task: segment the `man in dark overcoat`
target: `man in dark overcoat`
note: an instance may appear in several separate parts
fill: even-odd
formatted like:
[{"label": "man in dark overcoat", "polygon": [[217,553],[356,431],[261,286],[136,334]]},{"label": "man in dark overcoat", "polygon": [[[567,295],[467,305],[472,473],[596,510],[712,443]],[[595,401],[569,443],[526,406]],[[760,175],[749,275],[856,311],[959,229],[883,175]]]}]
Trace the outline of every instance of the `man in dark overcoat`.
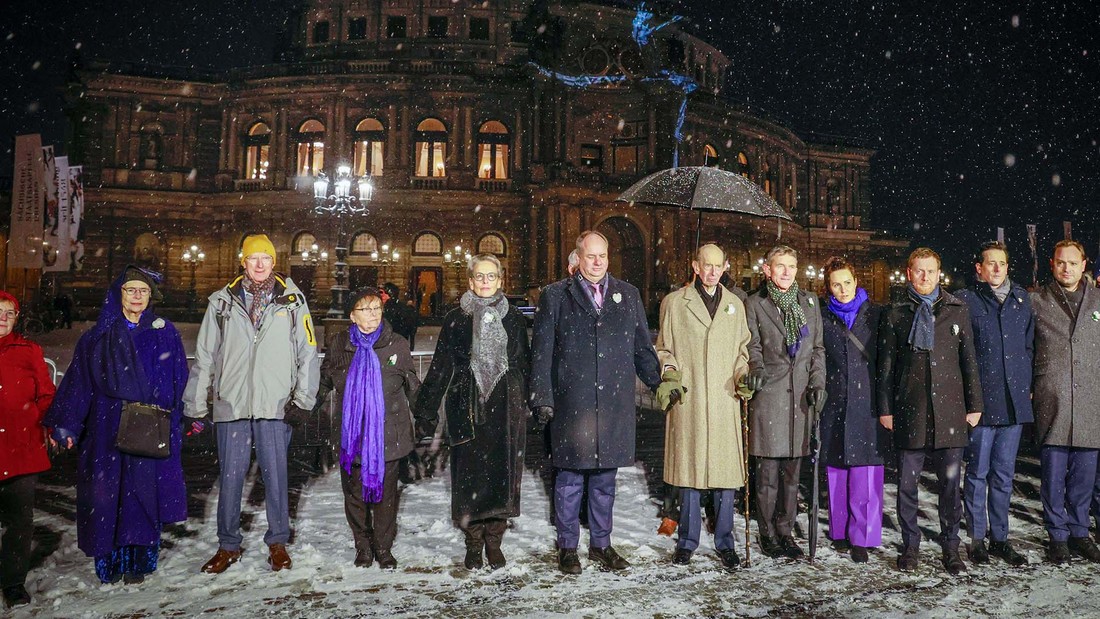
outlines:
[{"label": "man in dark overcoat", "polygon": [[1040,446],[1041,480],[1041,497],[1044,509],[1044,522],[1049,538],[1047,557],[1052,563],[1061,564],[1069,560],[1071,552],[1095,562],[1100,561],[1100,551],[1088,536],[1090,501],[1094,501],[1098,451],[1100,447],[1100,382],[1095,380],[1095,370],[1100,362],[1100,291],[1088,285],[1082,277],[1087,260],[1082,246],[1074,240],[1063,240],[1056,244],[1051,264],[1054,280],[1031,295],[1036,320],[1034,354],[1033,402],[1036,426],[1036,439]]},{"label": "man in dark overcoat", "polygon": [[825,403],[825,354],[822,336],[822,320],[815,296],[799,288],[795,279],[798,268],[796,250],[786,246],[777,246],[768,252],[764,263],[765,285],[750,295],[745,303],[751,338],[748,346],[750,371],[758,388],[749,411],[749,454],[755,458],[757,513],[762,551],[768,556],[798,558],[805,554],[792,537],[797,513],[799,472],[802,458],[810,454],[810,439],[816,419]]},{"label": "man in dark overcoat", "polygon": [[962,512],[960,478],[963,453],[968,443],[968,427],[976,426],[981,417],[982,393],[969,313],[966,304],[940,287],[940,257],[930,248],[918,248],[909,255],[907,274],[909,280],[908,299],[892,304],[880,322],[878,394],[880,422],[893,433],[894,444],[898,452],[898,517],[902,528],[903,549],[898,561],[899,570],[912,571],[918,566],[921,535],[917,520],[919,479],[925,460],[930,460],[935,468],[940,488],[938,503],[943,563],[949,574],[956,575],[967,570],[959,555],[959,531]]},{"label": "man in dark overcoat", "polygon": [[[967,465],[964,481],[964,503],[971,542],[968,555],[975,564],[988,563],[990,553],[1015,566],[1026,565],[1026,558],[1014,550],[1008,540],[1008,517],[1017,452],[1024,424],[1033,422],[1031,394],[1034,324],[1031,302],[1026,290],[1008,279],[1008,252],[1003,242],[993,241],[983,244],[976,258],[977,283],[971,288],[959,291],[956,296],[968,304],[983,394],[983,412],[979,425],[971,430],[965,457]],[[985,540],[988,532],[990,539],[988,549]]]},{"label": "man in dark overcoat", "polygon": [[576,551],[579,541],[579,512],[586,479],[588,483],[589,558],[605,569],[622,570],[630,566],[610,545],[617,468],[634,464],[636,425],[635,375],[653,391],[661,384],[660,365],[651,339],[640,294],[635,287],[608,274],[608,242],[599,232],[586,231],[577,239],[577,252],[580,260],[576,274],[544,288],[534,322],[532,343],[531,406],[540,424],[547,423],[555,475],[554,505],[560,570],[570,574],[580,573],[581,567]]}]

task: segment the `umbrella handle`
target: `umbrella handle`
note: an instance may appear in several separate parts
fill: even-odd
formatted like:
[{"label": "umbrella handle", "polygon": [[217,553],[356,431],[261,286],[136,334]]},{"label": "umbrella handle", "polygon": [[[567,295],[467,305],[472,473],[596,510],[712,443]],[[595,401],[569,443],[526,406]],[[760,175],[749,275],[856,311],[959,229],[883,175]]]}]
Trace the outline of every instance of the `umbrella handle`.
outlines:
[{"label": "umbrella handle", "polygon": [[742,436],[743,442],[742,446],[744,489],[744,509],[745,531],[745,559],[744,566],[749,567],[751,558],[750,535],[750,514],[751,508],[750,497],[751,499],[749,468],[749,458],[748,454],[749,444],[749,435],[748,420],[749,412],[748,408],[749,400],[742,398],[741,416],[742,428]]}]

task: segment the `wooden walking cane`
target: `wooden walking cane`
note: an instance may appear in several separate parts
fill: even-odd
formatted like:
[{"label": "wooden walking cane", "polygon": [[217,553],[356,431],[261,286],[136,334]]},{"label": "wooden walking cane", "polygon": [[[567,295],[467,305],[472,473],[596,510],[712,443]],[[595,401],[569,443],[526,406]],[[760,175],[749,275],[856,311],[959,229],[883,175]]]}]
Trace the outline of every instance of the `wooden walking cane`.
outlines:
[{"label": "wooden walking cane", "polygon": [[742,449],[743,462],[744,490],[745,547],[745,559],[742,566],[748,567],[750,563],[750,493],[748,461],[748,442],[749,438],[748,421],[748,406],[749,400],[742,397],[741,417],[743,442]]}]

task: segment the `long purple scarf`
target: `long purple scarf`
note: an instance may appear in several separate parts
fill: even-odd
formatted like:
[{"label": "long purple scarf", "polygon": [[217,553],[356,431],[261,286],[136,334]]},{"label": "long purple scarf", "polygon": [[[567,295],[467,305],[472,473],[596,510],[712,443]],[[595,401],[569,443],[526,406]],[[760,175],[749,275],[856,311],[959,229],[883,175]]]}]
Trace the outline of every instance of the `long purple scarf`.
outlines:
[{"label": "long purple scarf", "polygon": [[868,295],[862,287],[858,287],[855,296],[851,301],[844,303],[839,302],[832,294],[829,295],[828,308],[845,323],[849,330],[851,329],[857,316],[859,310],[863,303],[868,300]]},{"label": "long purple scarf", "polygon": [[382,331],[381,325],[371,334],[365,334],[353,323],[349,329],[349,339],[356,349],[350,365],[344,389],[342,417],[341,466],[350,476],[354,460],[358,457],[360,461],[363,498],[367,503],[379,503],[382,499],[385,463],[384,458],[385,412],[381,372],[381,365],[373,348]]}]

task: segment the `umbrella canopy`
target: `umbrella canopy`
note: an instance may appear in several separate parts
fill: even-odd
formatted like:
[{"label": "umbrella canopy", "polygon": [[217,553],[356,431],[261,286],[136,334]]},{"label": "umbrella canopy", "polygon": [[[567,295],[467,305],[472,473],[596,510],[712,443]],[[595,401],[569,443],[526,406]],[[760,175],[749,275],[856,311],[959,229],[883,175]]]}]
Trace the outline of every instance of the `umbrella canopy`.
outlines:
[{"label": "umbrella canopy", "polygon": [[724,211],[791,220],[790,215],[770,196],[759,186],[740,174],[711,167],[696,166],[666,169],[649,175],[635,183],[618,197],[618,201],[674,206],[705,211]]}]

